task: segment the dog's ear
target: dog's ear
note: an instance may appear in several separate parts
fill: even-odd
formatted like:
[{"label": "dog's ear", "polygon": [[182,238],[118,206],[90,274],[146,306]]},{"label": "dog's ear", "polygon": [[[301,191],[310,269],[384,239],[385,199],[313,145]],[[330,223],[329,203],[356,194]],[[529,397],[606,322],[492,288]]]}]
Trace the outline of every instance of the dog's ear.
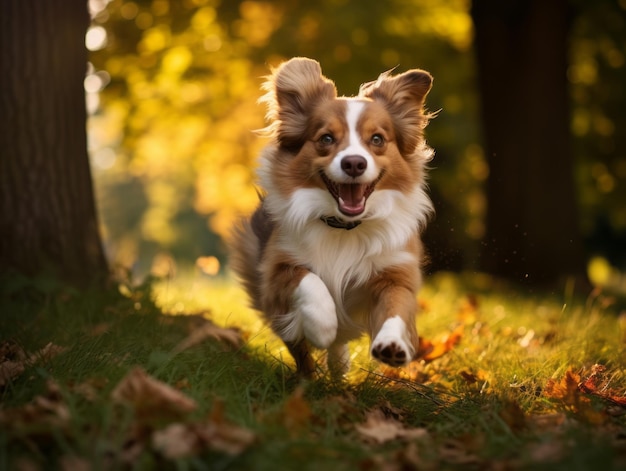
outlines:
[{"label": "dog's ear", "polygon": [[376,81],[367,83],[361,86],[359,96],[368,98],[383,103],[393,119],[396,136],[400,150],[403,155],[409,155],[413,153],[422,135],[422,131],[434,115],[425,113],[424,108],[425,99],[432,86],[433,78],[428,72],[418,69],[414,69],[392,77],[390,71],[381,74]]},{"label": "dog's ear", "polygon": [[260,100],[268,105],[268,111],[266,116],[270,123],[266,131],[277,139],[281,146],[290,149],[297,149],[302,145],[306,132],[310,110],[324,100],[336,98],[336,89],[334,83],[322,75],[320,64],[312,59],[297,57],[281,64],[268,78],[263,87],[267,92]]}]

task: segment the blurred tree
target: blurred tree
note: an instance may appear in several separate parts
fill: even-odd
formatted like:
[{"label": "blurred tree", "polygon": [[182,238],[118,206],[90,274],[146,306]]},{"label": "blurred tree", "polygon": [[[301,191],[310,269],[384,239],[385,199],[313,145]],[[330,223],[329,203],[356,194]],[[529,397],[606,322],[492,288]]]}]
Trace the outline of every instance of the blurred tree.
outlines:
[{"label": "blurred tree", "polygon": [[[379,1],[347,0],[302,1],[200,0],[92,0],[99,5],[93,12],[93,30],[106,28],[106,41],[91,50],[94,84],[106,74],[107,80],[99,91],[101,105],[91,117],[91,143],[104,222],[117,259],[126,264],[153,255],[156,246],[181,260],[208,253],[220,255],[220,247],[212,233],[225,237],[237,215],[253,210],[257,200],[254,188],[254,163],[263,142],[250,131],[263,127],[264,108],[255,102],[262,93],[259,88],[270,67],[294,55],[307,55],[320,61],[326,74],[337,82],[340,94],[356,94],[361,83],[375,79],[381,72],[399,66],[400,70],[415,67],[427,68],[435,75],[436,85],[429,98],[430,110],[445,109],[428,129],[428,139],[437,151],[430,183],[436,190],[437,217],[429,229],[431,259],[435,268],[461,268],[461,253],[471,262],[472,247],[482,233],[482,196],[480,185],[486,174],[480,147],[476,143],[475,96],[467,91],[472,80],[471,23],[466,0]],[[182,226],[180,215],[188,210],[185,220],[197,222]],[[208,218],[203,232],[198,218]]]},{"label": "blurred tree", "polygon": [[[475,0],[480,65],[490,72],[480,75],[486,101],[483,107],[489,151],[485,153],[480,142],[472,20],[469,0],[271,0],[89,0],[92,12],[90,69],[86,84],[90,106],[90,144],[108,251],[116,261],[146,268],[155,254],[165,251],[179,261],[193,261],[200,255],[214,254],[224,259],[221,242],[236,216],[255,206],[254,163],[263,142],[250,131],[264,126],[262,106],[256,104],[263,75],[282,60],[301,54],[317,59],[343,95],[355,94],[360,84],[391,68],[423,67],[433,73],[436,82],[427,104],[431,110],[443,109],[427,130],[427,139],[437,152],[428,178],[437,212],[425,235],[433,269],[484,269],[516,279],[538,282],[584,269],[580,235],[593,251],[618,260],[626,239],[626,133],[617,133],[626,118],[624,39],[626,0],[535,2]],[[554,256],[564,250],[575,255],[556,262]],[[487,199],[491,205],[490,217],[484,218]],[[479,262],[479,240],[486,242]],[[482,187],[491,174],[488,195]],[[576,171],[575,187],[569,176]]]},{"label": "blurred tree", "polygon": [[622,270],[626,270],[626,170],[626,133],[620,131],[626,128],[626,4],[626,0],[596,0],[592,2],[581,0],[572,0],[573,19],[571,32],[570,65],[567,73],[571,88],[573,149],[577,165],[577,188],[582,209],[581,223],[588,250],[592,255],[605,257]]},{"label": "blurred tree", "polygon": [[0,272],[4,276],[15,272],[30,275],[51,272],[65,280],[82,286],[104,282],[108,269],[99,236],[87,153],[85,97],[83,84],[87,62],[87,53],[84,43],[89,19],[85,0],[3,0],[0,4],[0,56],[2,85],[0,89],[0,146],[2,153],[0,164]]},{"label": "blurred tree", "polygon": [[550,284],[567,275],[584,276],[585,263],[574,182],[574,163],[571,152],[569,102],[567,78],[568,54],[568,36],[571,16],[567,0],[515,0],[504,2],[497,0],[474,0],[471,11],[475,26],[475,41],[486,153],[490,171],[486,189],[488,205],[481,263],[483,271],[532,284]]}]

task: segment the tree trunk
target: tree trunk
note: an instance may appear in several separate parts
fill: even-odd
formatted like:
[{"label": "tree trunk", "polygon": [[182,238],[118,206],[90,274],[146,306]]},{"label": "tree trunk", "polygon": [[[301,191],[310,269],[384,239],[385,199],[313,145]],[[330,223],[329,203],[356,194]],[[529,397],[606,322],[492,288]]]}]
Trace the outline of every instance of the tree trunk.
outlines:
[{"label": "tree trunk", "polygon": [[481,269],[492,274],[536,285],[552,284],[566,276],[584,277],[585,267],[582,239],[578,224],[572,155],[570,151],[569,104],[566,75],[567,65],[567,41],[570,17],[567,0],[474,0],[472,7],[482,109],[482,119],[486,151],[490,171],[487,187],[488,210],[481,259]]},{"label": "tree trunk", "polygon": [[6,276],[16,272],[30,276],[48,272],[80,286],[102,282],[106,277],[108,270],[99,234],[87,151],[86,130],[86,113],[83,83],[88,59],[84,39],[89,20],[85,0],[1,0],[0,5],[0,71],[2,80],[0,88],[0,237],[0,274]]}]

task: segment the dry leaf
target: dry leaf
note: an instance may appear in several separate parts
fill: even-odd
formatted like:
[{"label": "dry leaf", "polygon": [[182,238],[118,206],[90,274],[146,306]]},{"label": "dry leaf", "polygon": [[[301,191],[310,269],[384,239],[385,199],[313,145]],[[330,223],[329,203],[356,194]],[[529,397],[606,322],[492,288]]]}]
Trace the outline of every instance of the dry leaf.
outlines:
[{"label": "dry leaf", "polygon": [[152,445],[153,449],[169,459],[178,459],[194,455],[198,452],[200,445],[200,441],[198,435],[191,426],[179,423],[174,423],[161,430],[155,431],[152,435]]},{"label": "dry leaf", "polygon": [[[481,465],[481,459],[474,453],[469,450],[474,449],[474,444],[464,443],[469,439],[467,438],[460,440],[447,440],[439,449],[439,454],[444,461],[458,465],[470,466],[470,465],[475,467]],[[473,440],[470,436],[469,440]]]},{"label": "dry leaf", "polygon": [[529,452],[531,458],[534,462],[541,463],[546,463],[559,461],[564,456],[565,452],[563,443],[558,440],[551,440],[546,442],[538,443],[531,445]]},{"label": "dry leaf", "polygon": [[14,471],[40,471],[41,469],[40,465],[37,462],[30,458],[24,457],[19,457],[14,461],[12,465]]},{"label": "dry leaf", "polygon": [[312,412],[309,404],[304,397],[304,390],[300,385],[287,399],[283,408],[283,422],[286,428],[290,431],[295,431],[300,429],[310,423]]},{"label": "dry leaf", "polygon": [[463,370],[459,373],[467,383],[472,384],[474,384],[478,382],[478,378],[475,374],[465,370]]},{"label": "dry leaf", "polygon": [[64,455],[59,460],[59,469],[62,471],[91,471],[92,469],[91,463],[87,460],[83,458],[79,457],[75,455]]},{"label": "dry leaf", "polygon": [[366,439],[381,444],[396,439],[403,439],[407,440],[424,438],[428,436],[428,431],[424,428],[405,428],[403,424],[394,419],[388,419],[380,409],[375,409],[368,412],[364,423],[355,425],[356,430]]},{"label": "dry leaf", "polygon": [[606,367],[600,364],[596,364],[592,366],[590,375],[585,380],[580,382],[578,386],[581,391],[585,393],[590,394],[603,399],[611,403],[616,406],[626,407],[626,397],[623,392],[619,393],[609,387],[610,380],[605,379]]},{"label": "dry leaf", "polygon": [[66,348],[54,344],[50,342],[42,348],[33,354],[29,356],[29,359],[27,361],[28,364],[33,364],[44,361],[48,361],[67,350]]},{"label": "dry leaf", "polygon": [[508,426],[511,430],[517,432],[527,427],[526,419],[526,415],[517,402],[512,400],[503,400],[503,407],[500,411],[499,414],[502,419]]},{"label": "dry leaf", "polygon": [[[439,358],[454,348],[460,341],[464,332],[464,325],[460,324],[451,332],[439,340],[434,342],[430,342],[420,339],[420,342],[426,342],[426,346],[418,351],[418,358],[427,363]],[[427,352],[419,358],[419,354],[423,351]]]},{"label": "dry leaf", "polygon": [[69,423],[70,415],[69,409],[62,399],[59,387],[54,381],[47,381],[47,394],[37,396],[30,402],[20,407],[9,409],[0,409],[0,424],[6,427],[15,428],[27,427],[33,424],[40,424],[57,429],[62,429]]},{"label": "dry leaf", "polygon": [[26,367],[33,365],[41,361],[47,361],[66,350],[65,348],[49,343],[44,347],[33,354],[27,355],[21,347],[14,342],[10,341],[4,341],[0,346],[0,387],[2,387],[23,373]]},{"label": "dry leaf", "polygon": [[580,375],[576,373],[570,368],[562,379],[558,382],[552,379],[548,381],[544,389],[544,395],[550,398],[560,400],[588,422],[597,425],[605,422],[607,417],[600,411],[594,409],[589,398],[585,394],[584,386],[582,386]]},{"label": "dry leaf", "polygon": [[184,394],[165,383],[161,382],[150,376],[141,368],[137,367],[130,371],[119,383],[114,389],[111,394],[112,399],[116,402],[131,404],[139,416],[150,419],[155,418],[177,417],[193,411],[197,408],[196,402]]},{"label": "dry leaf", "polygon": [[[578,386],[581,377],[570,368],[566,372],[564,377],[560,381],[556,381],[553,379],[549,379],[543,391],[544,395],[553,399],[558,399],[562,401],[567,405],[578,407],[581,401],[581,395]],[[588,401],[588,398],[582,398],[583,401]]]},{"label": "dry leaf", "polygon": [[201,343],[210,338],[214,339],[221,342],[225,342],[236,348],[241,347],[242,339],[240,331],[234,328],[226,328],[220,327],[208,320],[204,319],[203,325],[193,329],[189,336],[180,342],[174,349],[174,353],[179,353]]},{"label": "dry leaf", "polygon": [[197,430],[198,435],[204,444],[215,450],[234,455],[241,453],[256,440],[256,435],[250,430],[231,423],[225,418],[224,402],[220,400],[215,400],[208,423],[200,425]]},{"label": "dry leaf", "polygon": [[9,360],[7,360],[0,363],[0,387],[4,387],[4,386],[15,378],[22,374],[25,369],[24,362],[16,362]]},{"label": "dry leaf", "polygon": [[241,453],[256,441],[256,435],[248,429],[227,422],[217,423],[211,422],[197,429],[198,435],[204,443],[212,449],[232,455],[236,455]]}]

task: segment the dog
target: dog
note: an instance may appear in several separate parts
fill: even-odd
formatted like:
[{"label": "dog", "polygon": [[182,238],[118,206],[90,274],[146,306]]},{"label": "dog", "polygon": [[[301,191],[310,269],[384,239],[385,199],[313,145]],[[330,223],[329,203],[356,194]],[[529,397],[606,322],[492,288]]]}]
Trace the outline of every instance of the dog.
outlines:
[{"label": "dog", "polygon": [[338,97],[334,83],[323,75],[319,63],[309,58],[292,58],[273,70],[263,87],[266,94],[259,100],[267,105],[269,126],[263,130],[271,140],[261,153],[258,174],[261,188],[259,206],[251,217],[242,221],[233,233],[231,266],[246,288],[253,307],[262,312],[275,333],[283,340],[296,362],[297,372],[309,377],[316,371],[310,348],[327,350],[328,369],[333,377],[341,377],[350,369],[350,357],[347,342],[367,333],[371,340],[371,356],[391,366],[402,366],[413,360],[419,347],[415,321],[418,291],[422,279],[421,268],[424,257],[420,234],[433,210],[425,185],[426,164],[433,158],[433,150],[424,143],[423,130],[434,115],[425,112],[424,103],[432,85],[432,75],[417,68],[394,76],[389,72],[381,74],[377,80],[361,85],[357,97]]}]

